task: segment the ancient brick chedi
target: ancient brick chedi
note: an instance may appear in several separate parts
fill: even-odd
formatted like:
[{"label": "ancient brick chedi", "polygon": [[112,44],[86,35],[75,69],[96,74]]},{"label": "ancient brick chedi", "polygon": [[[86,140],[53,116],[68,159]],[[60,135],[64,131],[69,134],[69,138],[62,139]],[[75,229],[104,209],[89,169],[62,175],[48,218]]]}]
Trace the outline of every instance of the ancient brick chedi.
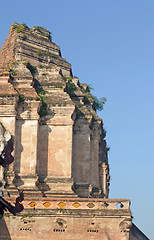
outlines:
[{"label": "ancient brick chedi", "polygon": [[0,194],[13,205],[21,190],[24,194],[24,200],[19,203],[24,209],[13,218],[10,213],[6,213],[0,223],[0,239],[65,239],[76,240],[85,238],[94,239],[109,239],[113,240],[128,239],[140,239],[132,232],[132,218],[129,199],[108,199],[110,179],[106,143],[102,120],[96,115],[96,110],[99,106],[100,102],[92,96],[88,86],[80,83],[78,78],[73,76],[70,64],[62,58],[59,46],[52,42],[50,32],[40,27],[27,28],[27,26],[14,23],[10,29],[9,35],[0,51],[0,150],[2,166],[0,166]]}]

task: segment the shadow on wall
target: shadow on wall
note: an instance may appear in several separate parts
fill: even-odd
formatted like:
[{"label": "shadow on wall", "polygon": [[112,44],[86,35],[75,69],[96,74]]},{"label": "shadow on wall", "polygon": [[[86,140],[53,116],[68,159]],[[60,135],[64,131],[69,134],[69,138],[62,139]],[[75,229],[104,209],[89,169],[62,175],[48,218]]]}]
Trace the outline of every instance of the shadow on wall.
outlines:
[{"label": "shadow on wall", "polygon": [[6,200],[2,197],[0,197],[0,217],[3,217],[4,213],[4,211],[8,210],[11,214],[16,215],[16,213],[17,213],[21,212],[24,208],[22,202],[24,200],[24,196],[23,192],[19,192],[19,197],[16,198],[15,206],[12,205]]},{"label": "shadow on wall", "polygon": [[14,160],[14,156],[13,158],[12,153],[14,149],[13,144],[14,146],[14,142],[13,137],[9,132],[9,130],[8,132],[0,121],[0,166],[1,164],[4,168],[9,166]]},{"label": "shadow on wall", "polygon": [[48,174],[48,149],[49,135],[51,131],[51,129],[48,125],[44,124],[45,125],[39,125],[38,129],[37,150],[37,167],[36,171],[38,176],[41,176],[45,178]]},{"label": "shadow on wall", "polygon": [[13,145],[13,141],[12,136],[11,138],[7,144],[7,145],[4,152],[4,159],[2,165],[4,167],[9,166],[14,160],[14,156],[13,158],[12,153],[14,149]]},{"label": "shadow on wall", "polygon": [[3,218],[1,219],[0,220],[0,239],[11,240],[11,239],[7,226],[4,218]]},{"label": "shadow on wall", "polygon": [[49,186],[45,183],[44,179],[47,177],[48,173],[48,149],[49,135],[51,131],[51,129],[48,125],[44,124],[43,125],[39,125],[38,130],[37,147],[37,159],[36,168],[36,172],[39,177],[37,184],[38,189],[42,192],[42,196],[45,197],[45,191],[50,190]]},{"label": "shadow on wall", "polygon": [[16,174],[19,173],[20,173],[20,168],[21,154],[23,150],[23,146],[21,144],[22,127],[22,125],[23,125],[25,121],[23,120],[18,120],[17,122],[16,120],[15,135],[16,136],[18,136],[15,139],[15,157],[14,170]]},{"label": "shadow on wall", "polygon": [[22,191],[19,191],[19,197],[16,198],[15,206],[13,211],[14,213],[15,214],[20,212],[23,211],[24,207],[22,203],[22,202],[24,199],[24,195]]}]

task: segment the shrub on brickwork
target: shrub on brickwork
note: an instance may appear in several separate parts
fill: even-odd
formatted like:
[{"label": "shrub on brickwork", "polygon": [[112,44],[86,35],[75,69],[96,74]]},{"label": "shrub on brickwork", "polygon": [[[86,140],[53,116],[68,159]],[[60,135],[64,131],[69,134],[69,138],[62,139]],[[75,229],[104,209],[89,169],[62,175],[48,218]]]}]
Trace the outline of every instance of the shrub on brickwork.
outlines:
[{"label": "shrub on brickwork", "polygon": [[25,28],[25,25],[21,24],[17,25],[15,25],[14,24],[13,29],[16,29],[17,34],[18,33],[22,32]]},{"label": "shrub on brickwork", "polygon": [[105,97],[99,98],[98,98],[92,94],[91,93],[90,91],[95,89],[90,85],[87,85],[87,89],[85,94],[84,103],[87,104],[89,103],[89,99],[92,99],[93,101],[93,107],[95,111],[98,110],[98,111],[102,111],[104,107],[105,102],[106,104],[106,99]]}]

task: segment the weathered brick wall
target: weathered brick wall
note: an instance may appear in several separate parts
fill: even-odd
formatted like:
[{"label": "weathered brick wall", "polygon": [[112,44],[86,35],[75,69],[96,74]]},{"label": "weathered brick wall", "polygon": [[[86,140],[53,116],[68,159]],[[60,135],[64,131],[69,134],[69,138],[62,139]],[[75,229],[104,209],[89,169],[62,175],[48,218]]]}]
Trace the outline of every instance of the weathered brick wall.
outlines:
[{"label": "weathered brick wall", "polygon": [[[128,234],[121,233],[118,227],[120,221],[116,218],[96,218],[98,219],[79,217],[73,217],[69,216],[65,217],[61,216],[57,217],[47,217],[39,216],[27,217],[21,220],[21,217],[17,217],[13,218],[11,217],[5,217],[5,220],[1,220],[0,229],[0,239],[4,239],[21,240],[25,239],[30,240],[35,239],[33,240],[42,239],[40,240],[46,239],[63,240],[61,239],[70,240],[82,240],[86,239],[95,240],[102,240],[102,239],[106,240],[110,239],[111,240],[127,240]],[[63,227],[58,224],[64,221]],[[10,234],[11,238],[7,238]],[[131,240],[137,240],[135,238]]]},{"label": "weathered brick wall", "polygon": [[[94,100],[86,84],[80,84],[78,78],[72,76],[71,65],[61,57],[60,49],[57,45],[50,41],[50,36],[49,32],[40,28],[34,28],[30,29],[25,26],[21,32],[17,33],[16,28],[19,24],[15,24],[11,27],[9,35],[0,51],[0,68],[12,67],[9,74],[0,69],[0,81],[2,87],[0,89],[0,121],[11,134],[14,140],[14,152],[11,153],[14,157],[14,162],[8,168],[12,171],[8,174],[6,195],[8,192],[10,197],[5,198],[14,205],[19,190],[23,190],[25,197],[23,202],[24,210],[15,217],[7,213],[0,223],[0,239],[50,239],[59,240],[64,239],[75,240],[88,238],[91,239],[119,240],[128,239],[129,233],[129,224],[131,221],[131,214],[128,200],[113,200],[103,199],[103,197],[108,197],[109,185],[109,172],[106,143],[104,139],[102,121],[97,115],[94,106]],[[116,206],[117,202],[122,206],[119,211]]]},{"label": "weathered brick wall", "polygon": [[[11,239],[29,239],[27,240],[36,239],[55,239],[59,240],[63,239],[72,240],[82,240],[86,238],[90,239],[119,240],[127,240],[129,236],[129,232],[131,224],[131,213],[129,209],[129,200],[107,200],[89,199],[71,198],[55,198],[51,198],[37,199],[36,198],[30,199],[31,198],[23,200],[24,211],[16,216],[11,216],[11,214],[6,213],[4,219],[0,223],[0,239],[3,239],[3,237],[11,236]],[[124,205],[123,209],[117,209],[116,205],[119,201]],[[108,203],[108,207],[102,207],[106,201]],[[121,223],[126,222],[122,225],[123,227],[121,229]],[[35,209],[33,207],[35,203]]]},{"label": "weathered brick wall", "polygon": [[9,34],[4,44],[0,50],[0,68],[5,69],[9,66],[11,67],[11,64],[15,62],[16,61],[15,56],[15,50],[16,40],[15,42],[17,34],[16,32],[12,30],[13,26],[13,24],[10,29]]}]

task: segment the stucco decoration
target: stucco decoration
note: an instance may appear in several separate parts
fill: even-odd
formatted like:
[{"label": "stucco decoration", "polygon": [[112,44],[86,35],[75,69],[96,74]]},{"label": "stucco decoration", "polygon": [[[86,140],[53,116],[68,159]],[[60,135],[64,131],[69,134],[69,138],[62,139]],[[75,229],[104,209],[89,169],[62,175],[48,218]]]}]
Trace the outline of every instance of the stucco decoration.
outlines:
[{"label": "stucco decoration", "polygon": [[13,152],[13,142],[11,140],[11,134],[6,130],[2,124],[1,122],[0,125],[0,196],[6,195],[5,185],[6,183],[5,179],[4,168],[8,166],[14,160],[12,155],[11,154],[12,150]]},{"label": "stucco decoration", "polygon": [[11,133],[10,135],[9,131],[5,130],[4,125],[3,127],[2,123],[0,123],[0,156],[3,157],[4,151],[8,143],[11,139]]},{"label": "stucco decoration", "polygon": [[122,233],[123,232],[129,232],[132,225],[132,222],[130,218],[128,218],[124,219],[119,225]]}]

